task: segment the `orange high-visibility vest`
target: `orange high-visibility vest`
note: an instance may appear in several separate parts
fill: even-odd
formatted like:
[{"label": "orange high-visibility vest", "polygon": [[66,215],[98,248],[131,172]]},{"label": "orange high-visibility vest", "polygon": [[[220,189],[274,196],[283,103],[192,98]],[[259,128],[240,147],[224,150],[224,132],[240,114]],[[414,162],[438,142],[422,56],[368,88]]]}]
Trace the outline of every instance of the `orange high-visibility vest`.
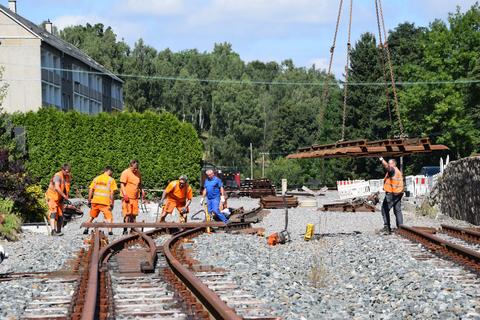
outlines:
[{"label": "orange high-visibility vest", "polygon": [[111,177],[105,174],[103,174],[96,177],[92,182],[89,189],[93,189],[93,196],[91,202],[95,204],[111,205],[111,195],[117,188],[115,180]]},{"label": "orange high-visibility vest", "polygon": [[64,176],[61,170],[60,172],[55,173],[53,177],[51,178],[48,189],[47,188],[46,196],[48,199],[52,199],[54,201],[58,201],[62,200],[62,198],[59,193],[55,190],[55,186],[54,179],[57,175],[60,179],[60,188],[67,196],[70,190],[70,177],[68,176]]},{"label": "orange high-visibility vest", "polygon": [[404,191],[404,187],[403,178],[402,174],[398,168],[394,168],[395,172],[394,176],[392,177],[389,176],[388,171],[386,174],[384,180],[384,191],[390,193],[399,194],[403,192]]}]

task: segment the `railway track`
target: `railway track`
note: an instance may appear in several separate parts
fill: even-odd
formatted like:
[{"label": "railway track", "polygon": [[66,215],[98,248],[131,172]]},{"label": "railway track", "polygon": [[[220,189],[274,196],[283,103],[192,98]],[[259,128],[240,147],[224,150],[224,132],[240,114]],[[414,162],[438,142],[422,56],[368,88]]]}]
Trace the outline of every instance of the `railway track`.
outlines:
[{"label": "railway track", "polygon": [[[448,226],[442,226],[441,232],[445,233],[450,237],[456,238],[452,239],[442,237],[441,233],[436,235],[437,230],[429,228],[413,227],[402,225],[397,232],[400,235],[414,242],[422,244],[426,249],[434,254],[453,261],[474,272],[480,275],[480,252],[477,247],[479,246],[473,247],[468,244],[478,241],[476,237],[478,233],[467,229]],[[468,243],[461,243],[454,239],[458,239],[468,242]]]},{"label": "railway track", "polygon": [[[89,240],[89,248],[80,252],[79,256],[68,271],[56,272],[30,273],[5,275],[0,281],[7,281],[28,277],[38,284],[40,293],[27,304],[22,319],[53,319],[57,320],[70,319],[256,319],[278,319],[267,316],[270,312],[267,306],[245,292],[221,270],[208,266],[202,266],[191,259],[189,254],[192,238],[208,230],[228,232],[242,230],[247,232],[252,229],[248,219],[226,225],[213,222],[209,228],[203,223],[182,226],[171,224],[143,232],[141,228],[154,226],[140,224],[128,235],[109,243],[104,234],[96,227]],[[260,210],[244,213],[245,218],[254,218]]]}]

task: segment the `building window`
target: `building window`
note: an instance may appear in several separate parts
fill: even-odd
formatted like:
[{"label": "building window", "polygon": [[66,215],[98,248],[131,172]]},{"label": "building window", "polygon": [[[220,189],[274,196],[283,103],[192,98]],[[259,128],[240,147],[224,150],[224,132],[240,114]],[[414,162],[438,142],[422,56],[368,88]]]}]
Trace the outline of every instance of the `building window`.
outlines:
[{"label": "building window", "polygon": [[47,106],[51,105],[59,107],[61,107],[61,91],[60,87],[46,82],[42,81],[42,104]]}]

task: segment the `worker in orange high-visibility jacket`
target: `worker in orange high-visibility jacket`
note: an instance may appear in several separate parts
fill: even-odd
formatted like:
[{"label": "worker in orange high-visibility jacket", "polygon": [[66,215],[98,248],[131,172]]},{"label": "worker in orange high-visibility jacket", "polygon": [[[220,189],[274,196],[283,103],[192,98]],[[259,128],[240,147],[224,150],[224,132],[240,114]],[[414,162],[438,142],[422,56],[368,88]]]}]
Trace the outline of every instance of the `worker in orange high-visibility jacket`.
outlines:
[{"label": "worker in orange high-visibility jacket", "polygon": [[[112,224],[113,220],[113,216],[112,211],[114,207],[114,193],[118,190],[116,182],[114,178],[112,178],[113,170],[110,166],[105,166],[103,174],[102,174],[94,178],[89,187],[88,203],[91,208],[90,212],[90,216],[87,222],[91,223],[94,219],[98,217],[99,213],[102,212],[106,221]],[[109,235],[113,235],[112,229],[108,228]],[[86,227],[83,234],[88,234],[89,230]]]},{"label": "worker in orange high-visibility jacket", "polygon": [[[139,207],[138,202],[140,195],[144,198],[144,192],[142,188],[142,183],[141,174],[139,170],[139,165],[138,160],[131,160],[129,168],[125,169],[122,173],[120,179],[121,188],[120,190],[122,198],[122,211],[124,218],[124,222],[135,222],[137,215],[138,217]],[[127,228],[124,227],[123,234],[127,234]]]},{"label": "worker in orange high-visibility jacket", "polygon": [[401,207],[401,201],[403,196],[404,188],[403,176],[401,172],[397,167],[396,159],[390,159],[387,163],[383,158],[379,158],[386,171],[384,179],[384,185],[385,197],[382,206],[382,215],[384,223],[384,227],[382,231],[383,234],[391,234],[390,219],[390,210],[393,209],[396,220],[396,227],[399,228],[403,223],[403,217]]},{"label": "worker in orange high-visibility jacket", "polygon": [[52,236],[60,236],[64,234],[61,231],[63,223],[63,215],[64,201],[68,200],[71,182],[71,168],[69,164],[65,163],[61,168],[61,170],[54,174],[50,181],[49,186],[45,195],[49,211],[49,218]]},{"label": "worker in orange high-visibility jacket", "polygon": [[193,194],[192,188],[188,184],[188,180],[187,176],[183,175],[177,180],[171,181],[167,186],[163,192],[160,204],[164,204],[163,207],[162,213],[160,218],[160,222],[164,222],[167,214],[172,214],[173,210],[176,208],[179,213],[180,222],[186,222]]}]

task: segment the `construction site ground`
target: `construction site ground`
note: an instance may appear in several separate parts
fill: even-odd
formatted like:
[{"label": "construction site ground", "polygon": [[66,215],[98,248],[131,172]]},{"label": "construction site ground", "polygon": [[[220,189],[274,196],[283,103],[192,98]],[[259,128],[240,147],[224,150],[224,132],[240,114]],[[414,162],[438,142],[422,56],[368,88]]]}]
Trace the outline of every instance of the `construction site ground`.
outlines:
[{"label": "construction site ground", "polygon": [[[463,278],[469,279],[469,274],[456,264],[440,265],[436,258],[421,260],[416,258],[421,247],[397,235],[383,236],[377,233],[383,226],[379,203],[377,212],[325,212],[312,208],[290,208],[288,230],[291,235],[291,243],[269,247],[265,238],[254,235],[234,235],[222,233],[201,236],[194,240],[195,258],[206,264],[226,268],[236,282],[261,300],[271,305],[278,315],[286,319],[343,319],[347,318],[364,319],[368,318],[403,319],[425,318],[434,319],[449,319],[453,318],[480,319],[480,301],[477,282],[473,287],[465,286]],[[64,228],[64,237],[52,237],[42,233],[25,232],[19,242],[1,242],[10,256],[0,265],[0,273],[10,272],[57,271],[83,244],[84,236],[80,224],[87,219],[87,208],[84,218],[70,223]],[[25,306],[39,290],[28,278],[0,287],[0,318],[18,318]],[[435,217],[421,217],[415,214],[411,204],[406,204],[404,211],[405,225],[438,226],[442,223],[460,226],[469,226],[464,222],[451,219],[442,215]],[[265,236],[283,230],[285,209],[269,209],[270,213],[262,221],[254,226],[266,228]],[[229,205],[234,208],[243,207],[248,210],[258,206],[259,199],[239,198],[229,200]],[[147,206],[149,213],[141,212],[137,220],[149,222],[155,221],[157,205],[153,203]],[[303,237],[307,223],[315,224],[315,235],[313,241],[305,242]],[[318,197],[320,205],[338,200],[336,191],[328,191],[325,196]],[[196,197],[192,202],[191,213],[195,213],[201,209],[200,198]],[[114,212],[115,222],[121,222],[120,204],[117,200]],[[167,217],[167,221],[176,220],[178,215]],[[117,237],[122,231],[117,229],[113,231]]]}]

